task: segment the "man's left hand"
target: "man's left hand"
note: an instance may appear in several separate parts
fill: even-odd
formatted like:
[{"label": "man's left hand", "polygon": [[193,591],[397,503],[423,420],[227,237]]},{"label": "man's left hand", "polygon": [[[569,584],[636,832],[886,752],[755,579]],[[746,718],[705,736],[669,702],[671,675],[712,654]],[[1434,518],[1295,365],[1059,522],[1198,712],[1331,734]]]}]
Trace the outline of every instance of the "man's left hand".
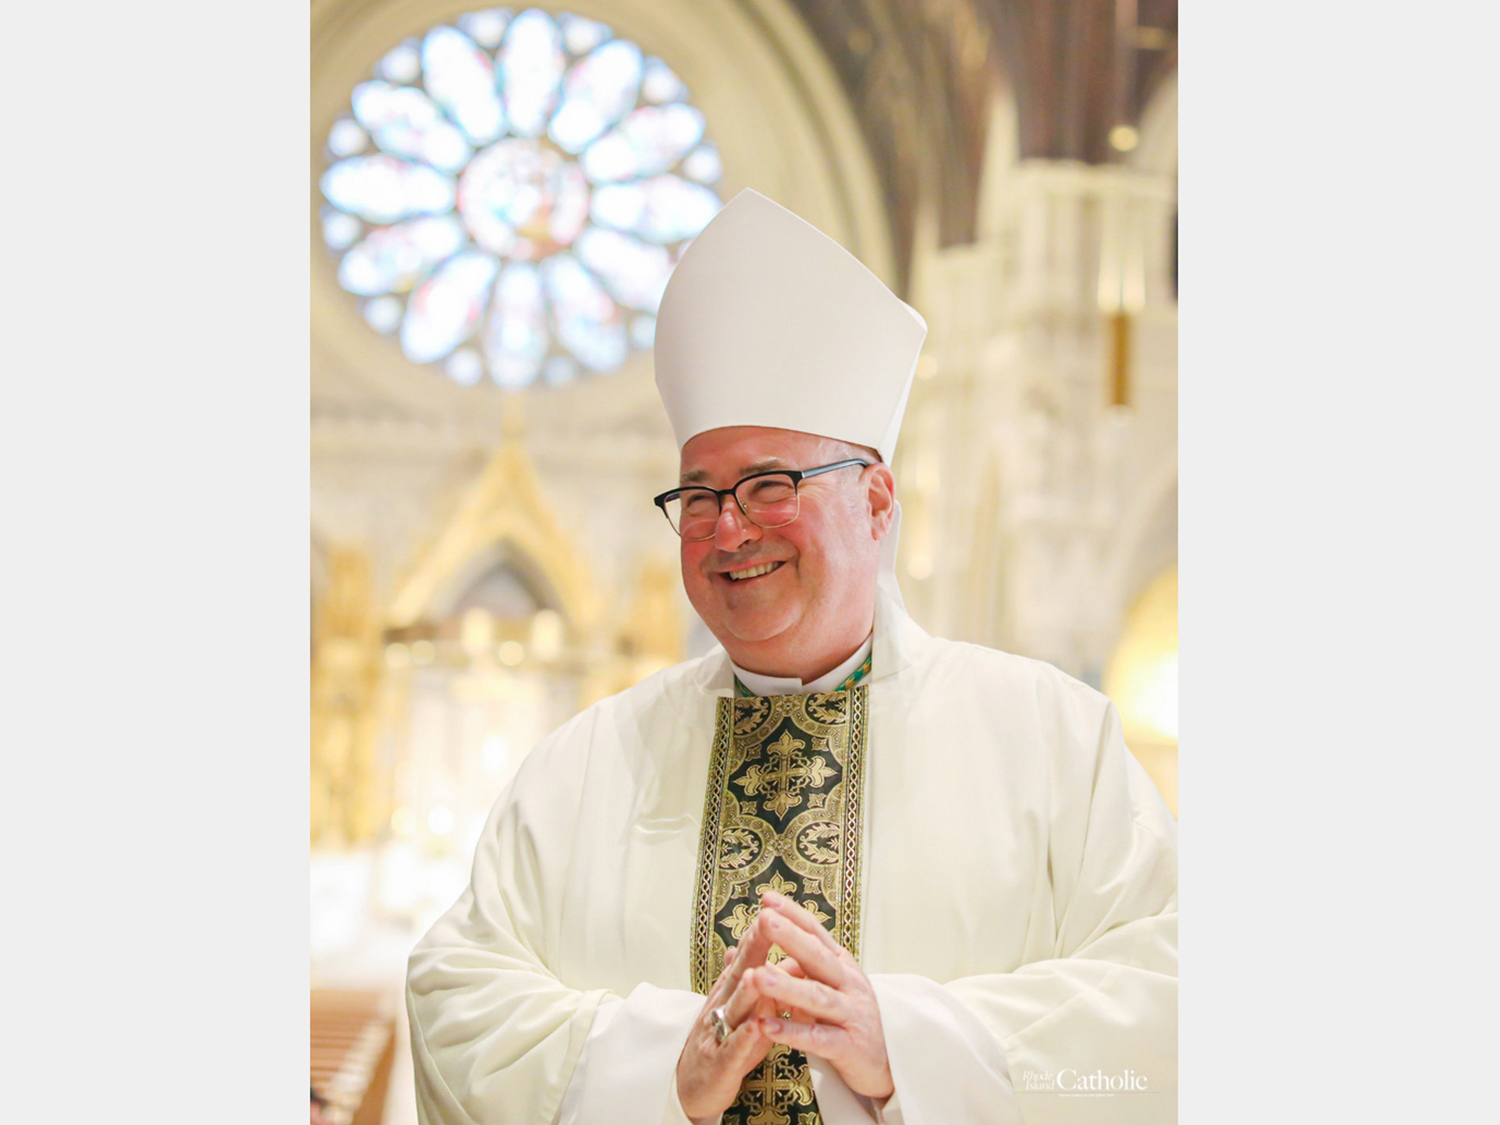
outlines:
[{"label": "man's left hand", "polygon": [[894,1092],[878,1005],[871,983],[852,956],[834,941],[813,915],[787,897],[768,891],[762,898],[762,924],[768,937],[796,962],[796,976],[769,964],[752,970],[757,988],[793,1014],[794,1019],[761,1018],[765,1036],[827,1061],[854,1093],[878,1099],[889,1097]]}]

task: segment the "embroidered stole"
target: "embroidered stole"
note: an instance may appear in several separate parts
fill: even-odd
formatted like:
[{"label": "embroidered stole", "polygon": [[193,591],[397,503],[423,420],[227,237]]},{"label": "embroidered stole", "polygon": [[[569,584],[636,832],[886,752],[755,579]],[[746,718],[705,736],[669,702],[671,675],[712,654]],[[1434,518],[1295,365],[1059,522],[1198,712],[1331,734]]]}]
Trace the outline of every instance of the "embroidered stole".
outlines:
[{"label": "embroidered stole", "polygon": [[[858,684],[870,670],[869,659],[839,689],[828,693],[755,697],[735,680],[742,697],[719,699],[701,835],[690,962],[694,990],[705,995],[724,967],[727,948],[739,940],[757,913],[760,894],[769,889],[788,896],[807,908],[852,955],[859,956],[860,868],[868,688]],[[744,1080],[738,1098],[723,1116],[724,1125],[821,1125],[806,1054],[778,1043]],[[781,960],[782,950],[773,946],[769,960]]]}]

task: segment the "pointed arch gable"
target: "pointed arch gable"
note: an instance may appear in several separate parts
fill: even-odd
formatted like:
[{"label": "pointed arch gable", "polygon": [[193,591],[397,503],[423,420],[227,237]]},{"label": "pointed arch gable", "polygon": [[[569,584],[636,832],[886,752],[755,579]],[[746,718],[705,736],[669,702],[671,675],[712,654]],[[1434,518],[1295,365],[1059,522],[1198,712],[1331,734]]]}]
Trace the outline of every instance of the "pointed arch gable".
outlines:
[{"label": "pointed arch gable", "polygon": [[445,611],[490,568],[506,560],[520,566],[571,626],[583,633],[591,632],[599,618],[598,600],[582,560],[554,518],[530,459],[517,441],[506,440],[462,500],[454,516],[425,551],[399,587],[387,613],[389,626],[402,629],[429,615]]}]

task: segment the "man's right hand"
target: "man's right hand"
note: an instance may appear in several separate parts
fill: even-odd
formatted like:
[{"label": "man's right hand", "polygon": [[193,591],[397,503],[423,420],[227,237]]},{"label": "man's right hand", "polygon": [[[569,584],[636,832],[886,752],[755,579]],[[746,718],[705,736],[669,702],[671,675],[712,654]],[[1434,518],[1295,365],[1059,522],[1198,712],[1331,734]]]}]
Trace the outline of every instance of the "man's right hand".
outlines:
[{"label": "man's right hand", "polygon": [[[725,968],[709,990],[703,1009],[691,1028],[676,1070],[677,1092],[684,1112],[694,1120],[716,1118],[734,1103],[745,1075],[763,1060],[774,1042],[762,1032],[759,1017],[774,1015],[774,1005],[744,975],[748,969],[765,965],[771,944],[758,915],[743,935],[738,946],[728,951]],[[710,1013],[722,1005],[727,1023],[733,1030],[722,1044],[717,1041]]]}]

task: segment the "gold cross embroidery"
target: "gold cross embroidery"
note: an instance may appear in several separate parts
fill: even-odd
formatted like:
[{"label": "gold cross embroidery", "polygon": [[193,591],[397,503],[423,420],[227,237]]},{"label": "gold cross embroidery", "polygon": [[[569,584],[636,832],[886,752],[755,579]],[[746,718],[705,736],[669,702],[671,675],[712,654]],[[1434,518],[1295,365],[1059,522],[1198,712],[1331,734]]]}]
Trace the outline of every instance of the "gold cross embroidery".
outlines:
[{"label": "gold cross embroidery", "polygon": [[781,817],[802,803],[801,790],[809,785],[816,788],[835,773],[820,754],[809,758],[799,752],[808,748],[808,743],[792,738],[790,732],[783,732],[780,739],[765,748],[773,759],[772,767],[751,766],[743,776],[743,790],[747,796],[770,795],[765,806]]},{"label": "gold cross embroidery", "polygon": [[808,899],[801,904],[820,924],[824,924],[830,920],[831,916],[823,912],[816,901],[812,899]]},{"label": "gold cross embroidery", "polygon": [[749,1101],[748,1125],[790,1125],[791,1117],[787,1111],[794,1105],[807,1107],[814,1104],[814,1096],[809,1082],[802,1081],[805,1071],[789,1058],[790,1050],[782,1044],[776,1044],[761,1065],[751,1072],[741,1086],[741,1097]]},{"label": "gold cross embroidery", "polygon": [[740,902],[734,909],[727,921],[728,927],[736,941],[742,937],[758,913],[758,907],[753,907]]},{"label": "gold cross embroidery", "polygon": [[798,889],[795,884],[781,877],[779,873],[773,872],[770,880],[756,887],[757,894],[762,895],[768,892],[773,892],[785,896],[790,897],[796,893]]}]

